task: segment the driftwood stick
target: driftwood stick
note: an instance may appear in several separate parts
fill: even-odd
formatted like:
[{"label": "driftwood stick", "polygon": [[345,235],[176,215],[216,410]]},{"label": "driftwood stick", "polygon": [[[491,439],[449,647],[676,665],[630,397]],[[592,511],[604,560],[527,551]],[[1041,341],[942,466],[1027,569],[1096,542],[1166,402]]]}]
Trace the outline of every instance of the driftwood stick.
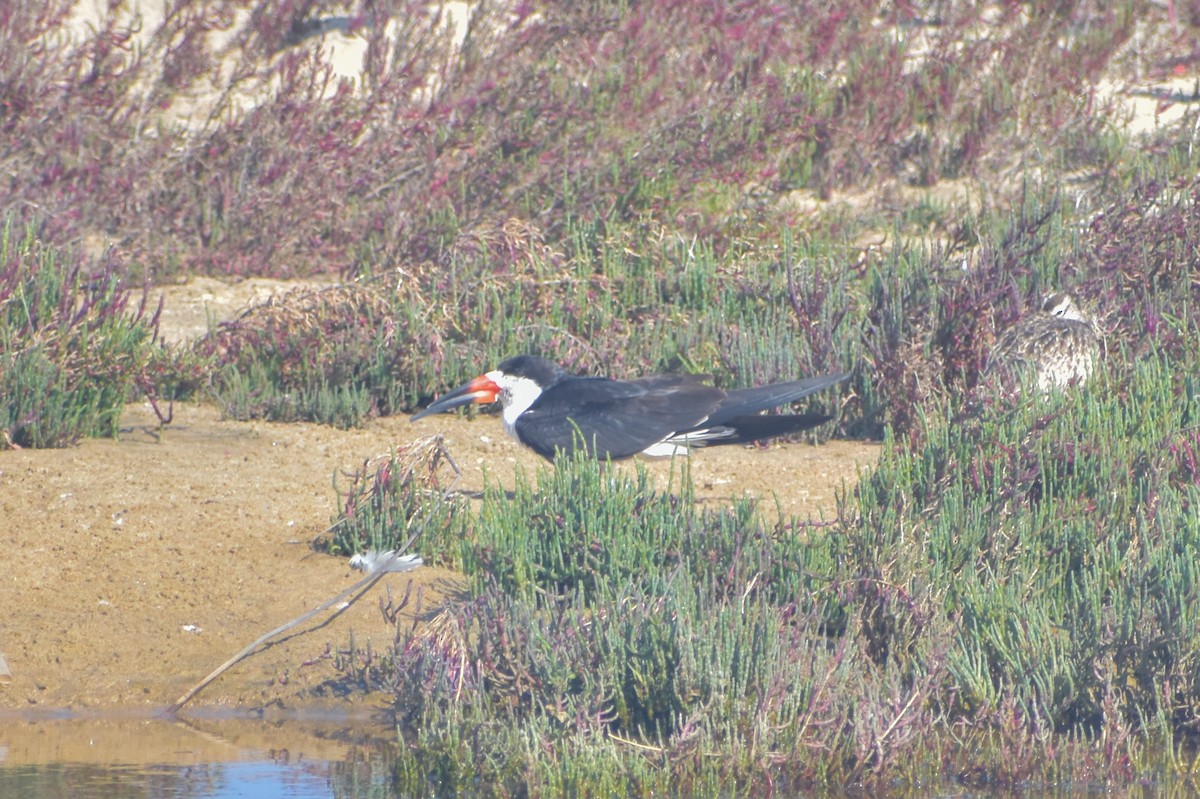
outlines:
[{"label": "driftwood stick", "polygon": [[259,637],[213,671],[190,689],[165,710],[165,714],[169,716],[175,714],[200,691],[231,667],[249,655],[264,643],[304,622],[358,591],[360,593],[335,612],[325,623],[335,618],[363,595],[384,576],[389,573],[388,568],[400,557],[399,553],[408,549],[419,535],[419,531],[412,535],[404,547],[396,551],[374,571],[368,574],[356,583],[314,609]]}]

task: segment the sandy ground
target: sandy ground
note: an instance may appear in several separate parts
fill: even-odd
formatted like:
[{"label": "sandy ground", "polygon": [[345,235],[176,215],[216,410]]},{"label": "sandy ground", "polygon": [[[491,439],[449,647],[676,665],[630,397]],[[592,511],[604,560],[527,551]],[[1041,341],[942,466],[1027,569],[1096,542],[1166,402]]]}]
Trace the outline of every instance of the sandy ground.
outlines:
[{"label": "sandy ground", "polygon": [[[489,476],[509,488],[518,468],[532,476],[543,464],[503,436],[495,419],[430,418],[412,425],[405,419],[381,419],[358,431],[340,431],[311,424],[272,424],[223,421],[211,405],[177,405],[174,424],[157,434],[148,407],[130,406],[120,440],[89,440],[69,450],[25,450],[0,453],[0,511],[7,566],[0,580],[0,603],[10,610],[0,622],[0,643],[13,677],[0,691],[0,709],[161,709],[222,661],[261,634],[331,598],[360,577],[344,560],[313,552],[309,543],[328,526],[337,509],[333,475],[351,471],[366,459],[425,434],[440,432],[463,473],[458,488],[478,491]],[[722,503],[742,494],[769,498],[763,513],[776,513],[773,493],[786,514],[833,515],[835,491],[875,457],[873,445],[834,441],[826,445],[778,444],[767,450],[728,448],[706,450],[693,459],[693,479],[703,499]],[[360,642],[388,643],[393,636],[372,597],[356,604],[328,626],[274,646],[235,668],[198,697],[195,705],[257,708],[332,698],[330,650],[346,647],[351,628]],[[425,590],[426,609],[458,585],[457,576],[441,568],[426,568],[384,579],[394,593],[403,592],[410,578]],[[669,461],[645,464],[664,487],[670,475]],[[364,701],[355,695],[338,701]]]},{"label": "sandy ground", "polygon": [[[230,736],[200,731],[234,717],[307,719],[319,730],[310,741],[345,738],[328,730],[379,717],[388,700],[340,683],[332,655],[355,641],[385,647],[396,635],[380,613],[379,597],[403,594],[411,580],[421,605],[408,608],[405,624],[461,588],[462,577],[437,566],[388,577],[334,621],[299,633],[251,656],[204,690],[184,710],[187,726],[163,725],[154,719],[190,686],[255,638],[328,600],[362,577],[342,559],[314,552],[310,543],[327,528],[338,509],[334,478],[357,469],[365,460],[426,435],[440,433],[460,469],[459,490],[479,490],[488,479],[510,488],[519,469],[531,477],[546,464],[505,437],[496,418],[438,416],[411,423],[405,418],[376,419],[360,430],[343,431],[316,425],[224,421],[210,404],[177,404],[172,424],[160,431],[148,404],[127,406],[118,440],[87,440],[70,449],[0,451],[0,608],[0,647],[12,677],[0,683],[0,743],[10,763],[62,758],[64,745],[82,750],[71,759],[85,758],[98,735],[128,741],[141,754],[152,740],[171,751],[212,757],[211,747],[230,746]],[[818,518],[834,515],[836,498],[878,454],[876,444],[832,442],[822,446],[777,443],[767,448],[720,447],[700,452],[692,460],[692,477],[701,501],[721,503],[746,495],[763,498],[762,513]],[[168,289],[165,337],[175,342],[199,336],[210,318],[235,315],[242,304],[293,284],[244,283],[226,287],[214,280]],[[61,717],[92,719],[83,732],[72,737],[48,730]],[[669,460],[644,464],[664,489],[671,474]],[[234,739],[254,741],[254,731],[239,727]]]}]

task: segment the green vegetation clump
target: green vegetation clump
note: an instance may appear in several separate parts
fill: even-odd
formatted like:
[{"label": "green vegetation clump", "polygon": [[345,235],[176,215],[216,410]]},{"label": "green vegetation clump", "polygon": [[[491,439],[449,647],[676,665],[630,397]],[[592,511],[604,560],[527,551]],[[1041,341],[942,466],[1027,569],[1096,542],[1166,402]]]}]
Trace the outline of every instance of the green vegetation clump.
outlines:
[{"label": "green vegetation clump", "polygon": [[226,413],[234,418],[302,419],[351,427],[371,417],[409,410],[515,352],[547,352],[578,370],[614,374],[682,369],[713,374],[723,386],[752,385],[835,371],[856,360],[860,345],[848,277],[813,267],[792,267],[804,255],[788,244],[778,260],[745,263],[736,273],[711,250],[666,243],[651,253],[630,252],[628,241],[598,242],[595,227],[575,229],[571,250],[531,259],[527,267],[502,279],[479,276],[488,265],[479,259],[456,261],[450,271],[386,277],[345,286],[285,293],[219,326],[194,346],[195,355],[218,362],[212,385]]},{"label": "green vegetation clump", "polygon": [[82,436],[115,436],[120,412],[136,388],[145,390],[145,379],[155,358],[157,315],[146,315],[144,291],[140,306],[133,306],[133,296],[117,263],[110,261],[91,274],[58,248],[44,246],[33,227],[19,233],[9,218],[0,235],[0,447],[61,447],[73,444]]},{"label": "green vegetation clump", "polygon": [[395,334],[391,322],[392,307],[384,294],[352,285],[287,292],[243,312],[238,318],[222,324],[194,345],[194,351],[218,365],[213,376],[213,390],[226,416],[239,419],[260,418],[278,421],[309,420],[341,427],[355,426],[369,417],[396,411],[395,385],[402,374],[405,350],[395,346]]}]

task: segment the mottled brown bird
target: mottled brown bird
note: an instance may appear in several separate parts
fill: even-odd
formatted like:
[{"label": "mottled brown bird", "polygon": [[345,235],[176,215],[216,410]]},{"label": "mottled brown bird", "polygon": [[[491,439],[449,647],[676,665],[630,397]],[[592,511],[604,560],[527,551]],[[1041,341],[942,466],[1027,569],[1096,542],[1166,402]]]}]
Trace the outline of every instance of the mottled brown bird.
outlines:
[{"label": "mottled brown bird", "polygon": [[1085,382],[1093,372],[1101,352],[1101,336],[1097,324],[1081,311],[1066,293],[1054,292],[1045,296],[1039,310],[1022,317],[1002,334],[989,354],[984,374],[997,374],[1008,387],[1017,387],[1022,379],[1033,379],[1041,393],[1047,393],[1054,387],[1062,388]]}]

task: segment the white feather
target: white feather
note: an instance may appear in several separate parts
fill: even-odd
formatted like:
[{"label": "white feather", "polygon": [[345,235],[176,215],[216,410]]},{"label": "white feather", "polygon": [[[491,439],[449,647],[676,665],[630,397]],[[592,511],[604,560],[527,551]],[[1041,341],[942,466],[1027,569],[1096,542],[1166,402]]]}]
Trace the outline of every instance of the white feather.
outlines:
[{"label": "white feather", "polygon": [[395,550],[381,552],[377,550],[368,550],[367,552],[355,555],[350,558],[350,566],[367,574],[371,574],[381,569],[394,573],[400,573],[412,570],[423,565],[423,559],[416,554],[397,556]]}]

